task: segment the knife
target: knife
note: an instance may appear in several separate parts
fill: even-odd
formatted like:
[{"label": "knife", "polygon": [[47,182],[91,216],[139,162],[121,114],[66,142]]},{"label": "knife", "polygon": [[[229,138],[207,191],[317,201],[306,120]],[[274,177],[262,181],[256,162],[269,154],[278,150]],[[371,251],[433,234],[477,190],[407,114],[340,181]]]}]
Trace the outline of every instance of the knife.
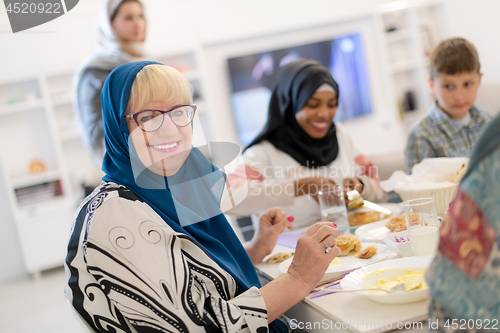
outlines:
[{"label": "knife", "polygon": [[377,211],[381,213],[386,214],[386,218],[392,215],[393,214],[392,211],[379,205],[369,201],[365,200],[363,200],[364,204],[364,208],[365,207],[372,210]]},{"label": "knife", "polygon": [[[392,211],[379,205],[369,201],[365,200],[363,200],[363,206],[359,208],[361,208],[365,207],[372,210],[382,213],[386,215],[385,217],[388,217],[392,215]],[[347,199],[348,197],[349,202],[353,202],[355,201],[359,203],[362,198],[358,191],[356,190],[351,190],[346,193]],[[352,208],[348,208],[348,211],[353,211],[357,209]]]}]

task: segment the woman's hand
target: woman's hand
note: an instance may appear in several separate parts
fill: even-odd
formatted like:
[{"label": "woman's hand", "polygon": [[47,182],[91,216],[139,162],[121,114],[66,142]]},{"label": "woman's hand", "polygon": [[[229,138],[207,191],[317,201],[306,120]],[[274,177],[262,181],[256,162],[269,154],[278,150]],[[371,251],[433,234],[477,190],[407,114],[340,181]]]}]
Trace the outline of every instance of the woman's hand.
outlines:
[{"label": "woman's hand", "polygon": [[[341,251],[336,245],[336,239],[340,233],[331,222],[318,222],[312,226],[299,238],[293,259],[288,271],[289,274],[312,290],[322,278],[330,263],[339,255]],[[332,248],[327,254],[325,244]]]},{"label": "woman's hand", "polygon": [[331,188],[336,185],[332,179],[324,177],[309,177],[305,178],[299,179],[295,181],[295,196],[299,196],[309,194],[318,202],[318,192],[327,188]]},{"label": "woman's hand", "polygon": [[278,236],[287,228],[291,228],[291,223],[284,212],[278,207],[274,207],[259,215],[259,228],[254,235],[250,244],[246,249],[247,253],[252,261],[255,265],[261,263],[265,256],[271,253],[277,241]]}]

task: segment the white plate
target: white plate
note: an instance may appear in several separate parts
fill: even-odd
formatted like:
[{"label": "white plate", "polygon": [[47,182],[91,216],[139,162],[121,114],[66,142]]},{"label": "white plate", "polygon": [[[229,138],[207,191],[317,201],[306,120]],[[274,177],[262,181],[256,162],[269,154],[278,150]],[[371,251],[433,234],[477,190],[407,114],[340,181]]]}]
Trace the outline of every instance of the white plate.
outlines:
[{"label": "white plate", "polygon": [[[384,243],[383,239],[390,235],[395,233],[385,227],[385,225],[389,219],[399,215],[394,215],[389,218],[379,221],[364,225],[361,226],[355,230],[355,236],[362,240],[372,242],[377,242]],[[442,217],[438,216],[438,220],[442,221]]]},{"label": "white plate", "polygon": [[[381,273],[378,277],[374,276],[368,279],[365,279],[366,275],[378,269],[393,267],[399,269],[415,269],[422,268],[427,269],[435,256],[416,256],[414,257],[408,257],[399,259],[389,260],[358,269],[348,274],[340,283],[342,289],[360,289],[372,284],[378,280],[390,278],[390,277],[394,272],[389,271]],[[424,300],[429,296],[429,290],[427,289],[415,290],[411,291],[391,294],[372,294],[368,292],[361,291],[355,293],[363,295],[378,303],[391,304],[403,304],[416,302]]]},{"label": "white plate", "polygon": [[[372,257],[368,259],[359,259],[352,255],[340,257],[337,257],[343,262],[339,265],[334,266],[330,265],[325,274],[340,273],[345,273],[356,269],[376,262],[381,260],[387,256],[391,251],[385,244],[373,243],[366,243],[362,242],[362,249],[363,249],[371,245],[376,246],[378,249],[377,253]],[[293,259],[293,257],[284,261],[280,264],[279,269],[282,273],[286,273],[288,268],[284,268],[290,265]]]},{"label": "white plate", "polygon": [[[392,212],[392,215],[389,217],[380,221],[374,222],[368,224],[355,226],[350,226],[350,230],[358,230],[363,227],[371,225],[376,223],[380,223],[382,221],[386,221],[391,218],[397,216],[398,216],[404,213],[402,206],[402,204],[394,203],[383,203],[378,205],[388,209]],[[350,211],[349,214],[355,213],[356,212],[371,211],[371,209],[361,208],[357,210]],[[367,241],[378,242],[382,242],[382,239],[372,239],[366,238]]]},{"label": "white plate", "polygon": [[385,227],[385,225],[390,218],[388,218],[383,220],[364,225],[356,229],[355,233],[356,237],[361,238],[359,239],[374,242],[378,242],[383,243],[383,238],[393,233],[392,231]]}]

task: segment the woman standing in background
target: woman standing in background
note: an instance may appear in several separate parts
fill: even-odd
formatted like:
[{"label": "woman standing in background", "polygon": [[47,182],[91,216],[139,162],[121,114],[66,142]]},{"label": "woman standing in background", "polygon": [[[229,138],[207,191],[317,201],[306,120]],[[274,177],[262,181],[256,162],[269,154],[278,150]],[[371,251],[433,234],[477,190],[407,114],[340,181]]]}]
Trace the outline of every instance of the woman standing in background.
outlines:
[{"label": "woman standing in background", "polygon": [[73,105],[80,122],[83,142],[91,152],[94,163],[101,169],[104,152],[104,134],[102,121],[101,102],[100,96],[103,85],[109,73],[118,66],[131,61],[135,61],[143,56],[143,48],[146,32],[146,20],[144,15],[142,3],[137,0],[108,0],[101,11],[98,22],[98,48],[79,68],[75,74],[73,84]]}]

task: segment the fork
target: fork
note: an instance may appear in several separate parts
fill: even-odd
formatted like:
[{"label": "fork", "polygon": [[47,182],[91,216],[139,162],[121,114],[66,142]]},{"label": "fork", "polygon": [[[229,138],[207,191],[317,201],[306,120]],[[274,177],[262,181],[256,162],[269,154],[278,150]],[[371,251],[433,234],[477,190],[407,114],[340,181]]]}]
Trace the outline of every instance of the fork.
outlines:
[{"label": "fork", "polygon": [[418,280],[416,281],[408,284],[406,290],[404,287],[404,283],[400,283],[396,285],[389,289],[375,288],[350,289],[345,289],[327,290],[323,291],[323,294],[316,297],[319,297],[330,294],[335,293],[347,292],[370,291],[383,291],[389,294],[396,293],[401,293],[405,292],[410,291],[418,287],[422,282],[422,280]]},{"label": "fork", "polygon": [[313,289],[312,288],[311,293],[314,293],[319,291],[337,284],[345,277],[345,275],[343,276],[331,281],[327,281],[323,283],[319,284]]}]

